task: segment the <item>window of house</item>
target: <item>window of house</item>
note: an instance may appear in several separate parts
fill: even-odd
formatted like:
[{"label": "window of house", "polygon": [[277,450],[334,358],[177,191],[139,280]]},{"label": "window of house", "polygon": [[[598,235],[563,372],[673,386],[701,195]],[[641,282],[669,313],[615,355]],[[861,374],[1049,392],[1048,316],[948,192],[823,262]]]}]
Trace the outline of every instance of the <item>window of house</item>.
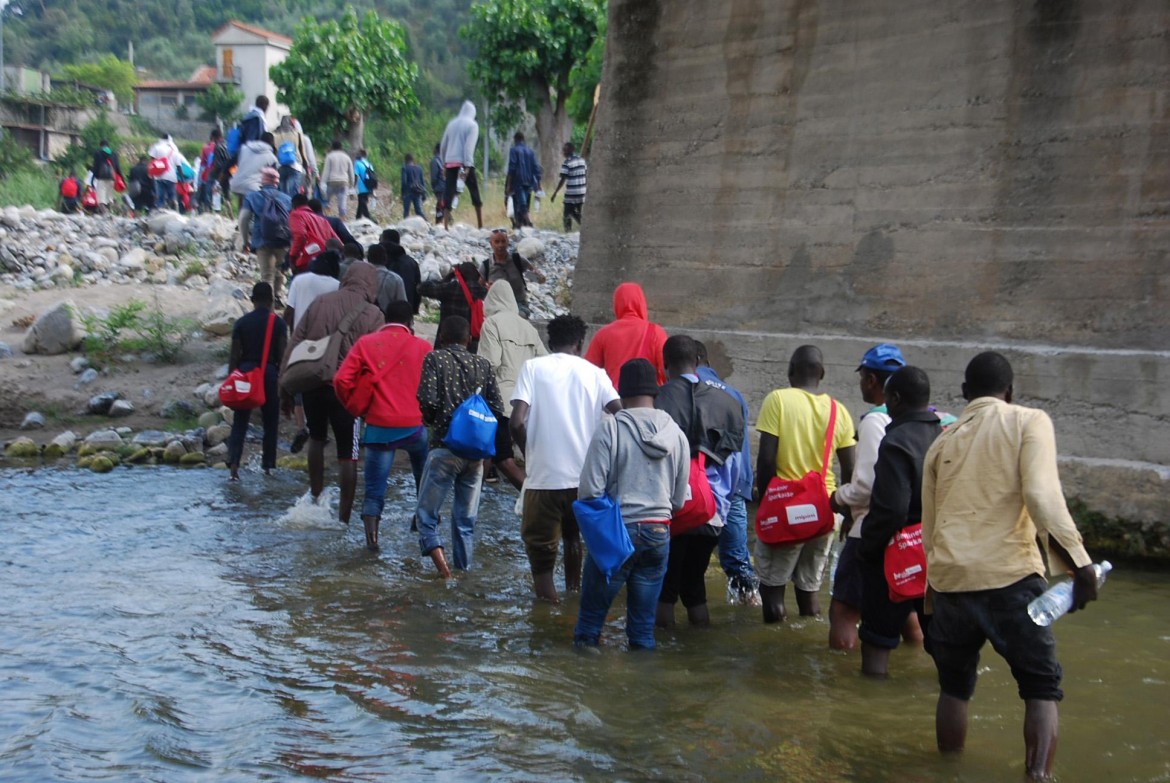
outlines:
[{"label": "window of house", "polygon": [[192,94],[187,94],[184,98],[184,105],[190,108],[196,107],[197,103],[196,96]]},{"label": "window of house", "polygon": [[160,97],[160,101],[161,105],[168,107],[176,107],[178,104],[177,96],[173,95],[164,95]]},{"label": "window of house", "polygon": [[234,57],[232,48],[224,48],[222,51],[222,65],[221,78],[226,79],[231,79],[234,71]]}]

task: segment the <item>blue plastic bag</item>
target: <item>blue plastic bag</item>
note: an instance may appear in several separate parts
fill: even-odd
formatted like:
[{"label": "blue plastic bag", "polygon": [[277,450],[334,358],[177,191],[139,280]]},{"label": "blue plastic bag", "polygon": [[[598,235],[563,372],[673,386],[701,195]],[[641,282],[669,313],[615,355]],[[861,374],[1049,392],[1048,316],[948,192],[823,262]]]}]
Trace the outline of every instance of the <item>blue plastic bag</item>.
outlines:
[{"label": "blue plastic bag", "polygon": [[478,390],[459,405],[453,413],[447,433],[443,440],[444,445],[459,457],[470,460],[487,458],[495,456],[495,442],[497,419]]},{"label": "blue plastic bag", "polygon": [[572,507],[589,553],[609,584],[612,577],[634,553],[635,548],[626,529],[622,516],[619,503],[607,494],[599,498],[573,501]]}]

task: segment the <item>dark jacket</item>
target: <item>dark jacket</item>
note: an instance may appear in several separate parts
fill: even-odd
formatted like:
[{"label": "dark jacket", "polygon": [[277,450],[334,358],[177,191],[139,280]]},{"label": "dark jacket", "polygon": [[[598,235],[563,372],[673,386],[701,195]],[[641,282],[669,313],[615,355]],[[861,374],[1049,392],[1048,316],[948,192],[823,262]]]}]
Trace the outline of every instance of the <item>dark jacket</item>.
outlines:
[{"label": "dark jacket", "polygon": [[104,149],[98,149],[94,154],[91,170],[95,179],[106,180],[113,180],[116,174],[121,176],[122,172],[120,168],[118,156],[116,152],[108,152]]},{"label": "dark jacket", "polygon": [[414,314],[418,314],[421,302],[421,294],[418,289],[421,282],[421,272],[418,264],[405,250],[400,244],[384,244],[387,254],[387,268],[394,272],[402,278],[407,300],[412,306]]},{"label": "dark jacket", "polygon": [[729,456],[740,451],[744,441],[746,424],[740,403],[727,392],[705,383],[695,383],[683,377],[675,377],[660,388],[654,407],[668,413],[687,436],[693,458],[701,449],[716,465],[722,465]]},{"label": "dark jacket", "polygon": [[423,419],[430,430],[430,443],[432,448],[441,447],[448,430],[454,410],[478,389],[489,407],[499,418],[503,416],[503,405],[493,370],[488,360],[470,353],[461,345],[449,345],[425,355],[417,396]]},{"label": "dark jacket", "polygon": [[[267,309],[256,309],[239,318],[233,326],[229,369],[247,371],[255,368],[263,357],[264,340],[267,330],[269,315],[273,312]],[[283,319],[277,315],[274,321],[267,368],[274,373],[279,369],[287,342],[287,328]]]},{"label": "dark jacket", "polygon": [[344,244],[359,244],[354,236],[348,230],[341,218],[334,216],[324,216],[338,238]]},{"label": "dark jacket", "polygon": [[942,430],[937,414],[928,410],[907,412],[889,423],[880,446],[874,470],[874,479],[869,508],[862,529],[859,557],[866,562],[881,563],[887,545],[896,532],[907,526],[921,522],[921,496],[924,456]]},{"label": "dark jacket", "polygon": [[[442,280],[433,280],[421,283],[418,289],[422,296],[438,300],[440,307],[440,323],[448,317],[458,316],[471,321],[470,306],[459,282],[452,273]],[[486,298],[487,291],[480,279],[473,281],[465,281],[474,299],[482,300]],[[472,351],[476,348],[478,340],[473,340]]]},{"label": "dark jacket", "polygon": [[439,155],[435,155],[430,162],[430,181],[432,190],[435,195],[441,197],[445,188],[445,170],[442,159]]},{"label": "dark jacket", "polygon": [[423,170],[418,164],[413,163],[402,165],[401,173],[400,194],[404,202],[417,195],[426,198],[427,190]]}]

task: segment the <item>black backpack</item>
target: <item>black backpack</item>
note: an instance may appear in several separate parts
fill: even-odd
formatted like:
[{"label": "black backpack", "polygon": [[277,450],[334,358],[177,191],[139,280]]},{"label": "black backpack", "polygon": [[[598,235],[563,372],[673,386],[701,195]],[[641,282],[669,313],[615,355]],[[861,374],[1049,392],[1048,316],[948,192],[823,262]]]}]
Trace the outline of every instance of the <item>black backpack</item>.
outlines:
[{"label": "black backpack", "polygon": [[363,179],[366,189],[371,192],[377,189],[379,184],[377,177],[372,165],[367,160],[365,174]]},{"label": "black backpack", "polygon": [[282,201],[277,198],[274,191],[264,192],[265,198],[265,203],[260,216],[260,231],[261,237],[267,246],[282,247],[288,247],[291,243],[291,231],[289,225],[289,210]]}]

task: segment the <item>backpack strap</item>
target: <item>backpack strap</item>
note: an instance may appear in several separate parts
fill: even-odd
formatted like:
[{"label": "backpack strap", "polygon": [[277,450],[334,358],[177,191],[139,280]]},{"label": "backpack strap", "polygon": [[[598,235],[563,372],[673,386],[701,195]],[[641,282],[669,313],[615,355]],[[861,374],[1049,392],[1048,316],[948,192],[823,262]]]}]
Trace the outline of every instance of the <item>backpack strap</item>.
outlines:
[{"label": "backpack strap", "polygon": [[468,285],[467,285],[458,269],[453,269],[453,274],[461,287],[469,308],[469,309],[473,306],[474,299]]},{"label": "backpack strap", "polygon": [[830,398],[831,407],[822,460],[822,475],[826,475],[830,458],[831,448],[834,438],[837,415],[837,404],[835,400]]},{"label": "backpack strap", "polygon": [[274,312],[270,312],[266,330],[262,352],[262,357],[260,365],[262,372],[266,372],[270,350],[272,333],[274,328],[274,324],[276,317]]}]

